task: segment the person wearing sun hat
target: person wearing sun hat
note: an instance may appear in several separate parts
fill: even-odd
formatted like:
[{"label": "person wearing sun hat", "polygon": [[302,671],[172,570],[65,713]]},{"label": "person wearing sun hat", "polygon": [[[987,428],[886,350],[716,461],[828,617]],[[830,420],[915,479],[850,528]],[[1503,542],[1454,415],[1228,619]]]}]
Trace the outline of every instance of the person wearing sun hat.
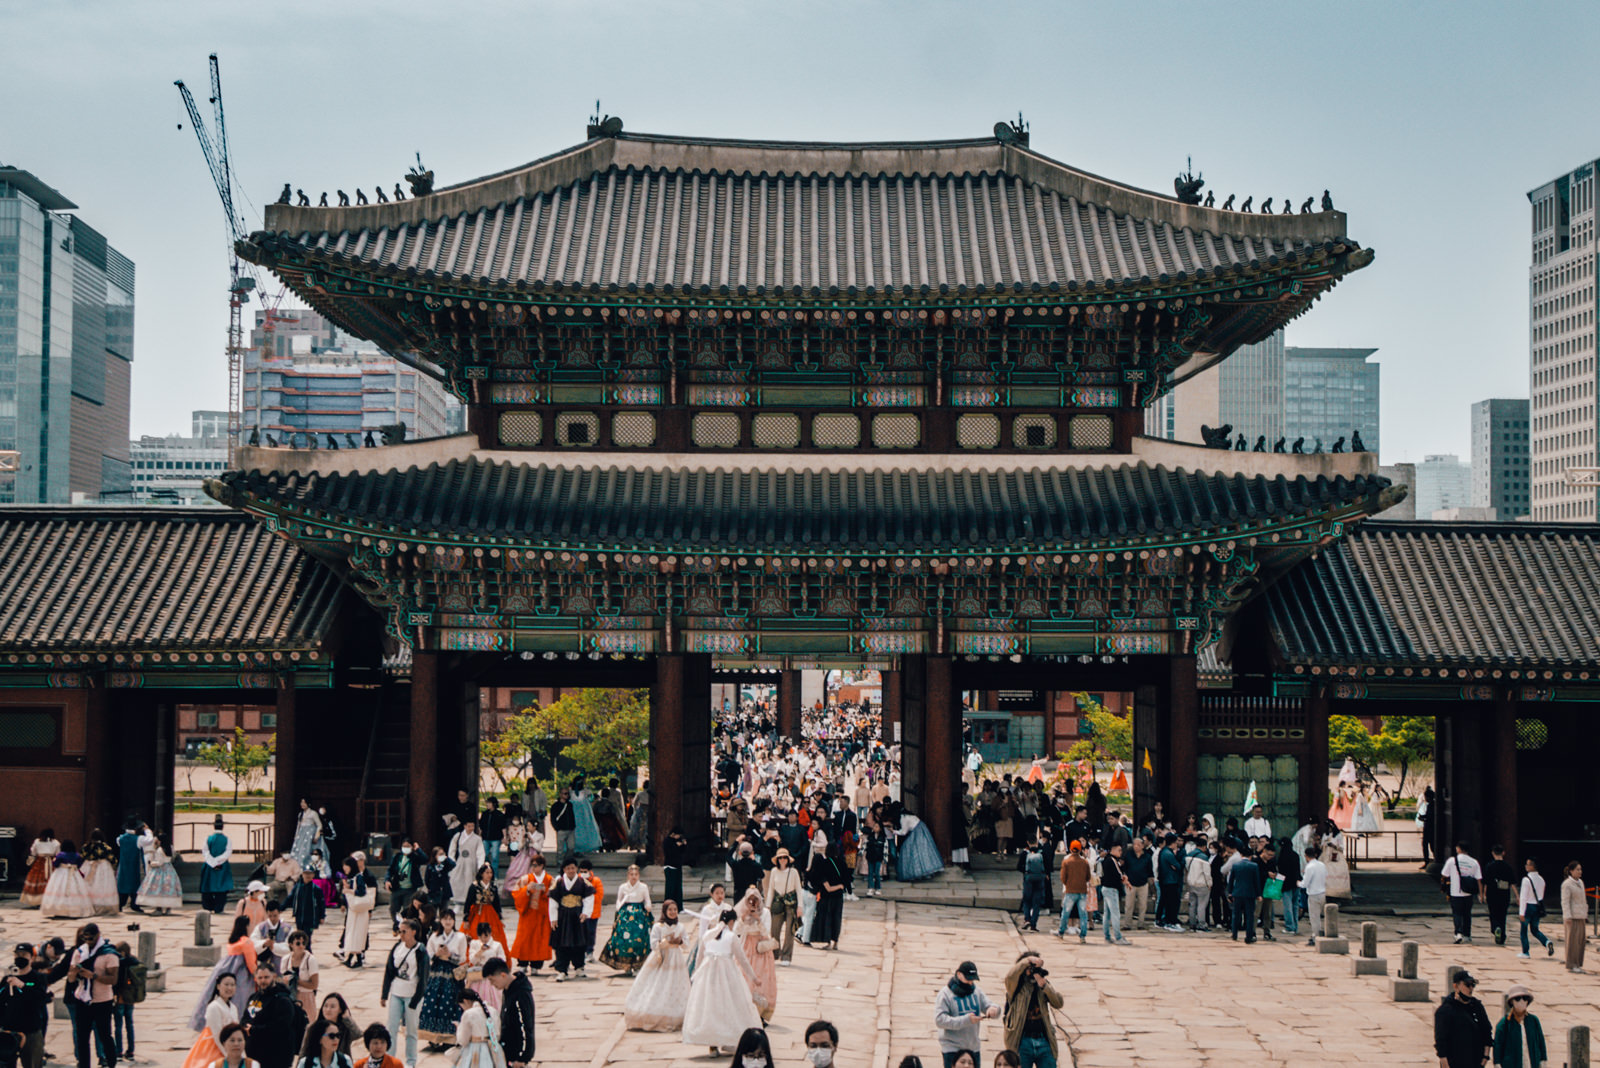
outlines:
[{"label": "person wearing sun hat", "polygon": [[1486,1011],[1481,1001],[1473,995],[1478,981],[1466,970],[1455,972],[1451,985],[1451,992],[1443,998],[1435,1013],[1434,1022],[1434,1045],[1440,1068],[1478,1068],[1489,1060],[1493,1050],[1494,1038]]},{"label": "person wearing sun hat", "polygon": [[800,874],[794,867],[792,855],[786,847],[780,847],[773,856],[773,869],[768,873],[765,903],[771,914],[771,936],[779,942],[775,955],[780,966],[789,966],[792,959],[795,934],[800,922],[800,896],[802,889]]},{"label": "person wearing sun hat", "polygon": [[1504,1015],[1495,1028],[1493,1043],[1493,1059],[1495,1064],[1511,1068],[1543,1068],[1548,1058],[1545,1040],[1539,1018],[1528,1011],[1534,998],[1527,987],[1519,984],[1509,988],[1504,997]]}]

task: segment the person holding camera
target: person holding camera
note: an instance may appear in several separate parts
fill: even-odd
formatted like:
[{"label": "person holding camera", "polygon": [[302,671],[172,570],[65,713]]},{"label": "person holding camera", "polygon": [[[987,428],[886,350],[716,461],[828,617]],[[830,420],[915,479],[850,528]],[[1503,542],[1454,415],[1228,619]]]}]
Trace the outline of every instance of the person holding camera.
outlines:
[{"label": "person holding camera", "polygon": [[1006,1047],[1018,1054],[1022,1068],[1057,1068],[1058,1041],[1050,1010],[1062,1008],[1063,998],[1048,981],[1048,973],[1040,956],[1026,950],[1018,958],[1006,976],[1006,1003],[1004,1013]]}]

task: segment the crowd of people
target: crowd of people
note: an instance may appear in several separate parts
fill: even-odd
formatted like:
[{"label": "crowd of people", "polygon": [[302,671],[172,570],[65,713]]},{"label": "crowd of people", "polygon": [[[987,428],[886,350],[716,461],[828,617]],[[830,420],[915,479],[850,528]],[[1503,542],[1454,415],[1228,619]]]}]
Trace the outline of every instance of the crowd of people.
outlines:
[{"label": "crowd of people", "polygon": [[[634,863],[610,889],[589,857],[600,850],[645,850],[652,836],[649,783],[627,797],[618,776],[594,785],[580,777],[548,797],[538,784],[479,805],[461,790],[434,840],[400,840],[379,872],[361,849],[343,851],[328,811],[302,800],[292,843],[263,866],[235,902],[230,841],[220,819],[202,847],[201,907],[232,920],[189,1021],[196,1036],[184,1068],[400,1068],[415,1065],[420,1049],[448,1049],[467,1068],[517,1068],[535,1060],[534,990],[539,981],[582,982],[596,964],[629,978],[624,1025],[718,1053],[734,1051],[733,1068],[766,1068],[773,1063],[764,1030],[780,999],[779,978],[800,946],[827,953],[842,943],[845,902],[882,893],[884,879],[925,880],[944,868],[939,848],[900,798],[899,747],[881,738],[869,705],[805,708],[798,740],[779,736],[770,704],[748,701],[719,710],[713,730],[713,814],[722,877],[695,908],[684,899],[684,870],[703,860],[679,828],[667,829],[660,896]],[[1036,932],[1044,915],[1058,914],[1057,938],[1099,930],[1110,944],[1127,944],[1130,931],[1225,932],[1246,942],[1320,932],[1323,903],[1350,896],[1345,830],[1336,819],[1310,818],[1290,834],[1276,833],[1260,806],[1219,826],[1209,813],[1173,819],[1160,806],[1126,819],[1087,768],[980,779],[976,760],[968,764],[967,825],[950,858],[965,865],[968,846],[1017,857],[1022,925]],[[0,1064],[10,1034],[22,1065],[40,1068],[53,985],[64,982],[78,1066],[113,1065],[134,1055],[133,1007],[143,1000],[144,966],[126,943],[112,945],[93,922],[81,924],[71,948],[60,939],[20,945],[0,1003]],[[46,829],[32,845],[23,901],[47,917],[74,919],[183,906],[167,842],[133,819],[113,842],[95,831],[81,853]],[[981,1022],[1002,1017],[1005,1042],[995,1068],[1054,1068],[1060,1047],[1050,1012],[1062,1004],[1039,955],[1025,952],[1007,968],[1002,1003],[982,992],[976,962],[962,962],[937,996],[933,1022],[945,1068],[979,1068]],[[1486,866],[1458,846],[1442,873],[1460,941],[1470,941],[1473,902],[1486,903],[1496,940],[1503,943],[1511,900],[1517,901],[1522,951],[1555,945],[1540,927],[1547,888],[1532,860],[1518,879],[1499,848]],[[1470,1041],[1543,1053],[1537,1018],[1513,998],[1493,1033],[1466,977],[1440,1007],[1439,1056]],[[380,1018],[358,1023],[330,972],[381,966]],[[1585,907],[1580,867],[1569,864],[1560,891],[1570,970],[1582,971]],[[805,1032],[813,1068],[828,1068],[840,1035],[822,1019]],[[379,892],[387,893],[391,943],[373,948]],[[1360,790],[1351,799],[1352,826],[1364,819]],[[605,902],[615,907],[603,942],[599,929]]]}]

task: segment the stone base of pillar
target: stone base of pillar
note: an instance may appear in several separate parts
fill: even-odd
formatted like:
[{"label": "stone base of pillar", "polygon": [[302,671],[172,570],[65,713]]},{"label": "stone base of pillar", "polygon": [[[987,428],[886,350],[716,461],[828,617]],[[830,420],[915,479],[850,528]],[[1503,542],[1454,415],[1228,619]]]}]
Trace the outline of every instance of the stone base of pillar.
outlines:
[{"label": "stone base of pillar", "polygon": [[1321,937],[1316,939],[1316,946],[1318,954],[1333,955],[1349,955],[1349,940],[1344,937]]},{"label": "stone base of pillar", "polygon": [[201,946],[188,946],[182,947],[181,962],[183,966],[192,967],[213,967],[220,959],[222,947],[216,944]]},{"label": "stone base of pillar", "polygon": [[1396,1002],[1427,1002],[1431,1001],[1428,981],[1423,979],[1413,979],[1391,978],[1389,982],[1391,999]]},{"label": "stone base of pillar", "polygon": [[1383,958],[1369,958],[1359,956],[1351,959],[1352,971],[1352,976],[1365,976],[1369,975],[1384,976],[1388,974],[1387,960]]}]

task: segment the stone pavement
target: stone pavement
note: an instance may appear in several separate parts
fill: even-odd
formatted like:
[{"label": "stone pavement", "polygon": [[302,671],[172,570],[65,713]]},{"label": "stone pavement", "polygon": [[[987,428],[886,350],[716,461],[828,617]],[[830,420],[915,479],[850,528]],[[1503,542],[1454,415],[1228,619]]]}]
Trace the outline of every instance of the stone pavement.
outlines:
[{"label": "stone pavement", "polygon": [[[802,1066],[802,1028],[819,1015],[832,1019],[843,1034],[839,1068],[892,1068],[908,1052],[937,1068],[939,1055],[930,1010],[938,989],[963,958],[978,963],[983,989],[999,1001],[1006,969],[1024,946],[1040,952],[1066,1002],[1060,1020],[1077,1065],[1176,1068],[1193,1065],[1431,1064],[1431,1017],[1449,964],[1463,964],[1476,974],[1492,1019],[1498,1015],[1500,992],[1518,981],[1532,988],[1556,1065],[1564,1060],[1566,1027],[1600,1021],[1600,975],[1569,976],[1557,957],[1519,961],[1514,946],[1495,947],[1482,930],[1477,945],[1452,946],[1448,919],[1402,916],[1381,919],[1379,955],[1398,965],[1400,938],[1422,942],[1421,974],[1432,982],[1433,1004],[1390,1003],[1385,979],[1351,977],[1349,958],[1317,954],[1297,938],[1249,946],[1220,935],[1133,931],[1129,947],[1108,946],[1097,930],[1086,945],[1055,939],[1053,918],[1041,920],[1042,933],[1019,932],[1011,915],[1003,911],[865,899],[847,905],[842,948],[836,953],[797,947],[794,967],[779,969],[779,1004],[769,1031],[778,1065]],[[535,981],[541,1065],[593,1068],[615,1061],[700,1066],[727,1063],[670,1035],[625,1032],[620,1015],[628,981],[595,964],[596,981],[559,984],[545,978]],[[125,930],[131,921],[158,932],[158,958],[170,974],[166,992],[153,994],[136,1012],[139,1062],[176,1066],[193,1040],[186,1023],[207,971],[179,965],[181,947],[192,941],[192,909],[168,918],[117,916],[99,921],[114,940],[137,939]],[[337,928],[326,928],[314,939],[325,968],[323,989],[342,992],[362,1025],[380,1018],[377,999],[382,967],[348,972],[330,959]],[[7,943],[55,933],[71,939],[74,921],[48,921],[9,902],[0,909],[0,939]],[[72,1063],[66,1021],[53,1021],[47,1046],[56,1063]],[[1004,1040],[995,1021],[984,1025],[983,1054],[990,1060]],[[372,960],[380,959],[389,937],[375,924]],[[449,1063],[443,1055],[423,1055],[422,1068],[440,1068]],[[1345,933],[1359,946],[1359,926],[1347,920]]]}]

